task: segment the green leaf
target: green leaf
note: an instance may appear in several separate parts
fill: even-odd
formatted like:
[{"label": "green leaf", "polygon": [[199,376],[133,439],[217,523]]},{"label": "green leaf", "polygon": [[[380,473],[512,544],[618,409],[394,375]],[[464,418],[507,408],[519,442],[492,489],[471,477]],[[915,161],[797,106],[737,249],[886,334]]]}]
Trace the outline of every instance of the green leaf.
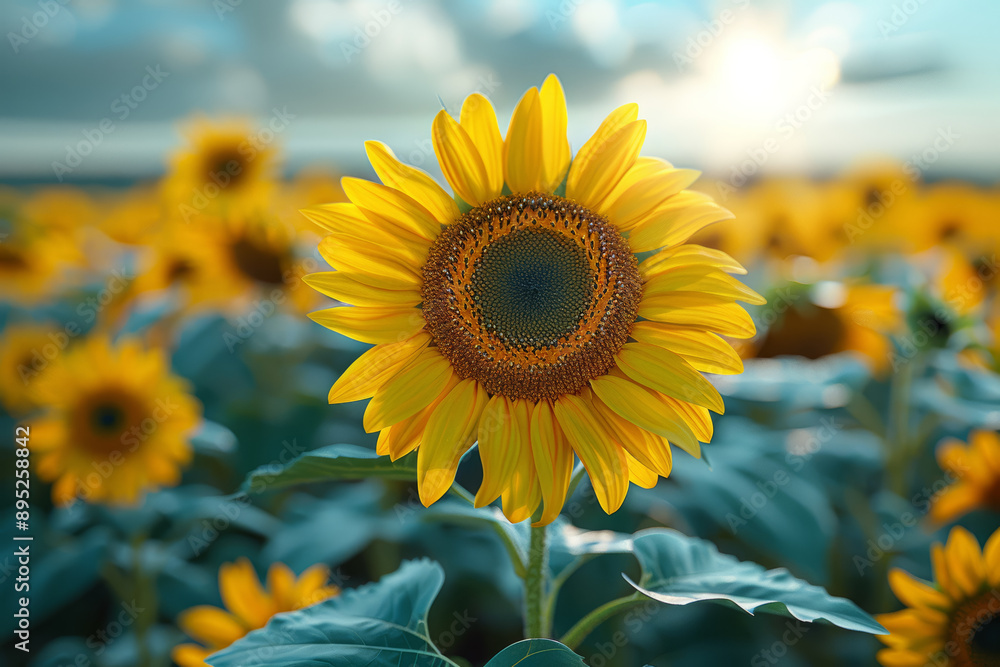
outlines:
[{"label": "green leaf", "polygon": [[486,664],[485,667],[537,667],[584,667],[584,663],[581,657],[564,645],[556,641],[545,639],[526,639],[505,648]]},{"label": "green leaf", "polygon": [[667,604],[685,605],[696,601],[711,600],[735,606],[751,614],[757,610],[788,615],[806,622],[824,621],[846,629],[876,634],[888,634],[884,628],[851,601],[832,596],[825,590],[794,577],[785,569],[766,570],[756,563],[740,561],[732,556],[720,554],[712,543],[687,536],[671,529],[653,529],[636,533],[633,542],[634,552],[642,568],[641,585],[625,577],[630,584],[646,596]]},{"label": "green leaf", "polygon": [[381,456],[369,449],[349,444],[337,444],[304,453],[286,464],[262,466],[251,472],[245,480],[241,490],[245,493],[259,493],[287,487],[294,485],[334,480],[355,480],[373,477],[401,480],[415,480],[417,471],[415,455],[410,455],[393,462],[386,456]]},{"label": "green leaf", "polygon": [[369,667],[458,667],[456,663],[441,655],[428,636],[427,614],[443,583],[444,575],[438,563],[422,560],[405,562],[395,573],[385,576],[380,582],[344,592],[340,595],[307,608],[273,617],[264,628],[252,632],[206,660],[213,667],[238,667],[256,664],[280,667],[314,666],[347,667],[362,665]]}]

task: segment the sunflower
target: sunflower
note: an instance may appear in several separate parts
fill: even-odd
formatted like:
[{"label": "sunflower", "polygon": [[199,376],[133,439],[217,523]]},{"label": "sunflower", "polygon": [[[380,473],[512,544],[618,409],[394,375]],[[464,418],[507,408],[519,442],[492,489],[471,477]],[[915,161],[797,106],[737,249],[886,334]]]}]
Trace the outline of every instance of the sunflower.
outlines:
[{"label": "sunflower", "polygon": [[297,578],[289,567],[281,563],[273,563],[268,571],[265,589],[249,561],[242,557],[237,562],[222,565],[219,574],[219,588],[226,610],[207,605],[191,608],[180,615],[179,624],[186,634],[203,644],[180,644],[172,650],[172,659],[181,667],[208,667],[204,661],[208,656],[228,646],[251,631],[262,627],[276,614],[306,607],[339,594],[340,588],[327,584],[330,572],[323,565],[315,565],[307,569]]},{"label": "sunflower", "polygon": [[155,244],[157,235],[169,211],[157,188],[146,186],[138,186],[109,198],[105,203],[105,212],[98,222],[98,228],[114,241],[129,245]]},{"label": "sunflower", "polygon": [[31,426],[32,445],[37,457],[37,472],[42,479],[54,483],[52,493],[55,503],[66,504],[78,496],[88,501],[132,504],[147,490],[178,484],[181,466],[191,461],[191,449],[186,437],[200,419],[200,404],[189,393],[186,381],[169,373],[167,358],[160,350],[146,350],[137,340],[127,339],[113,346],[108,338],[96,336],[69,350],[37,379],[35,386],[36,401],[49,411]]},{"label": "sunflower", "polygon": [[971,258],[980,256],[988,248],[996,249],[996,223],[998,211],[996,197],[969,184],[957,182],[946,182],[931,186],[917,199],[916,216],[910,221],[914,250],[921,251],[941,246],[951,246],[957,248]]},{"label": "sunflower", "polygon": [[60,281],[65,269],[79,259],[79,254],[64,236],[56,234],[48,234],[43,230],[20,221],[6,224],[0,219],[0,301],[11,301],[24,304],[34,303],[44,299]]},{"label": "sunflower", "polygon": [[968,445],[951,438],[937,449],[937,459],[941,469],[955,477],[957,481],[934,497],[930,510],[930,516],[934,521],[945,522],[954,520],[977,508],[985,508],[1000,512],[1000,436],[994,431],[976,431],[971,434]]},{"label": "sunflower", "polygon": [[513,522],[528,519],[544,503],[537,525],[550,523],[562,510],[576,454],[588,473],[602,509],[611,514],[623,503],[630,481],[649,487],[671,472],[670,442],[696,456],[713,431],[709,411],[723,412],[723,400],[701,372],[740,373],[743,362],[720,336],[750,337],[754,323],[736,301],[762,303],[764,299],[728,275],[746,271],[723,252],[684,243],[693,232],[732,215],[705,195],[684,189],[700,174],[639,154],[647,128],[633,103],[614,110],[571,160],[565,98],[558,79],[550,74],[540,89],[532,88],[520,99],[503,140],[491,104],[478,93],[465,99],[458,122],[443,110],[434,119],[432,135],[437,159],[456,196],[450,196],[424,172],[401,163],[383,143],[367,142],[368,155],[383,184],[348,177],[341,182],[350,201],[304,211],[332,233],[320,243],[320,253],[337,270],[305,277],[314,288],[349,305],[312,313],[312,319],[339,333],[375,345],[348,368],[330,390],[331,403],[371,398],[364,417],[365,430],[379,433],[377,451],[395,459],[417,449],[419,499],[429,506],[451,487],[460,460],[476,441],[485,476],[475,499],[479,507],[502,497],[504,514]]},{"label": "sunflower", "polygon": [[874,371],[883,372],[892,360],[892,343],[888,336],[902,325],[902,318],[897,302],[897,291],[895,287],[862,283],[854,284],[825,282],[815,285],[809,298],[803,298],[791,304],[755,345],[748,346],[743,355],[766,358],[788,355],[817,359],[831,354],[852,351],[866,357]]},{"label": "sunflower", "polygon": [[6,327],[0,335],[0,403],[11,415],[22,415],[31,411],[36,405],[30,387],[35,379],[48,364],[48,357],[56,353],[57,349],[50,335],[55,331],[53,327],[36,324],[14,324]]},{"label": "sunflower", "polygon": [[244,215],[266,208],[274,193],[278,152],[274,144],[261,141],[248,120],[238,119],[225,119],[214,122],[204,118],[196,118],[183,130],[189,144],[171,156],[169,172],[164,185],[166,196],[186,223],[206,215]]},{"label": "sunflower", "polygon": [[890,570],[889,584],[895,594],[908,608],[901,611],[877,616],[877,620],[892,633],[878,638],[889,647],[878,652],[878,661],[887,667],[922,667],[926,665],[957,667],[976,667],[1000,664],[1000,529],[992,534],[982,551],[975,537],[964,528],[956,526],[951,530],[946,545],[934,543],[931,553],[935,583],[922,581],[899,569]]},{"label": "sunflower", "polygon": [[844,188],[837,184],[819,185],[802,178],[787,177],[766,179],[735,198],[729,207],[740,221],[740,225],[729,225],[718,233],[717,246],[733,255],[782,261],[795,256],[806,256],[824,262],[832,258],[844,247],[846,239],[842,222],[846,215],[847,201],[844,196]]},{"label": "sunflower", "polygon": [[98,207],[89,195],[82,189],[66,186],[54,186],[39,189],[26,198],[22,205],[21,215],[48,232],[73,236],[79,231],[92,225],[98,218]]}]

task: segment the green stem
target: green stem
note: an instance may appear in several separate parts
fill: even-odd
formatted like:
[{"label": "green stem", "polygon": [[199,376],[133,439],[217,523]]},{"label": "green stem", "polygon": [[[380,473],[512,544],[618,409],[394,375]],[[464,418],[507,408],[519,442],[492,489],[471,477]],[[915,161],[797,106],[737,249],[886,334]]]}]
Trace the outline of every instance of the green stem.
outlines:
[{"label": "green stem", "polygon": [[906,497],[906,474],[910,456],[910,436],[909,432],[911,393],[913,381],[918,371],[919,365],[922,361],[921,355],[917,354],[912,358],[893,376],[890,391],[889,415],[886,440],[887,450],[887,471],[890,489],[900,496]]},{"label": "green stem", "polygon": [[[525,578],[526,574],[526,567],[520,550],[502,526],[495,523],[491,522],[491,527],[500,539],[506,550],[516,573],[519,578]],[[475,506],[475,501],[474,496],[462,486],[455,481],[450,488],[449,491],[470,505]]]},{"label": "green stem", "polygon": [[560,639],[561,643],[574,650],[595,628],[609,618],[631,607],[641,603],[644,599],[640,594],[634,594],[613,600],[592,611],[583,618]]},{"label": "green stem", "polygon": [[550,633],[550,619],[548,613],[546,586],[548,559],[547,528],[543,527],[531,527],[527,570],[524,578],[525,586],[525,638],[546,638]]}]

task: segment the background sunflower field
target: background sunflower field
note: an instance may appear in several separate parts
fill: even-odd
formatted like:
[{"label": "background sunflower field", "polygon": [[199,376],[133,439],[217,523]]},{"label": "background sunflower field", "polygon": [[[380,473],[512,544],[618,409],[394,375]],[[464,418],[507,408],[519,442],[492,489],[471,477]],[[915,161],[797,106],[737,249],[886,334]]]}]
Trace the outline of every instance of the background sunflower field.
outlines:
[{"label": "background sunflower field", "polygon": [[[794,665],[1000,665],[1000,52],[995,37],[1000,5],[986,0],[648,0],[293,0],[288,2],[115,0],[18,0],[1,5],[0,126],[0,587],[4,601],[0,665],[130,667],[273,665],[541,666]],[[646,124],[642,154],[670,160],[692,201],[729,210],[688,240],[740,279],[752,327],[704,365],[726,408],[711,418],[700,459],[676,448],[667,479],[636,475],[621,508],[609,515],[588,476],[575,474],[559,518],[545,497],[548,544],[541,562],[527,514],[471,505],[484,476],[477,450],[465,457],[446,499],[424,507],[416,453],[391,461],[367,426],[363,391],[335,384],[370,345],[322,328],[308,314],[330,307],[327,251],[394,259],[379,235],[338,247],[327,205],[352,206],[361,182],[376,181],[374,139],[407,164],[455,186],[431,122],[442,109],[466,125],[463,99],[490,100],[504,132],[526,89],[552,95],[553,80],[565,91],[570,149],[580,150],[612,109],[635,102]],[[534,575],[543,580],[543,634],[524,618]]]}]

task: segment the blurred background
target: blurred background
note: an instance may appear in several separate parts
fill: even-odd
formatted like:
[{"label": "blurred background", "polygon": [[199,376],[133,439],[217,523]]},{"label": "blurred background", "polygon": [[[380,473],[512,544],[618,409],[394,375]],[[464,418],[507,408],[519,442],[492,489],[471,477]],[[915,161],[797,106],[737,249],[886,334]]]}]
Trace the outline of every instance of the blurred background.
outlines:
[{"label": "blurred background", "polygon": [[[32,654],[1,648],[0,663],[37,667],[189,665],[177,644],[211,644],[183,621],[190,608],[227,605],[220,570],[244,557],[273,594],[269,570],[284,563],[296,576],[318,564],[331,587],[352,588],[379,579],[408,558],[427,556],[443,563],[448,581],[431,617],[431,635],[447,655],[477,666],[520,637],[520,586],[494,533],[460,528],[420,507],[411,483],[376,480],[276,490],[247,499],[238,492],[247,473],[333,442],[375,447],[360,425],[364,402],[328,406],[328,388],[366,346],[326,331],[305,316],[331,302],[302,283],[302,275],[326,269],[315,249],[324,232],[296,210],[343,199],[341,175],[373,177],[362,142],[384,140],[402,160],[441,178],[430,140],[432,118],[442,107],[456,115],[465,96],[478,91],[493,100],[503,130],[520,95],[556,72],[567,92],[570,144],[577,150],[612,108],[636,101],[649,127],[644,153],[705,172],[697,184],[737,215],[700,233],[695,242],[725,250],[750,269],[746,282],[768,297],[769,305],[749,308],[759,333],[739,346],[747,367],[743,376],[713,378],[728,403],[704,463],[677,452],[674,474],[650,491],[633,488],[622,512],[606,517],[585,487],[572,500],[574,525],[626,532],[666,525],[714,541],[723,552],[790,571],[877,614],[900,607],[885,583],[890,565],[930,577],[929,545],[957,520],[984,540],[999,524],[1000,494],[948,511],[931,511],[936,498],[962,479],[938,454],[940,442],[1000,428],[1000,279],[1000,87],[999,4],[985,0],[725,1],[709,2],[338,0],[172,2],[96,0],[12,0],[1,4],[0,143],[0,429],[29,425],[40,435],[32,455]],[[84,461],[82,473],[51,452],[72,451],[73,437],[45,441],[46,427],[72,410],[45,383],[77,395],[77,381],[50,373],[106,354],[128,368],[115,354],[132,340],[162,359],[176,395],[192,401],[191,427],[168,469],[139,479],[135,499],[108,498],[126,468],[87,482],[100,457]],[[697,664],[874,665],[877,639],[819,625],[789,643],[785,619],[699,604],[606,623],[579,650],[591,666]],[[628,591],[619,574],[639,571],[631,556],[609,556],[586,563],[567,584],[556,612],[556,632],[565,632],[587,610]],[[207,176],[234,158],[244,174],[227,187]],[[5,500],[0,539],[9,544],[17,508]],[[459,479],[474,490],[481,474],[471,456]],[[15,571],[6,551],[0,569],[5,601]],[[4,436],[3,470],[15,467],[14,443]],[[2,476],[0,494],[14,499],[14,475]],[[14,616],[4,611],[3,637],[11,637]],[[463,613],[476,620],[455,632],[454,619]],[[618,629],[630,637],[625,646],[609,643]]]}]

